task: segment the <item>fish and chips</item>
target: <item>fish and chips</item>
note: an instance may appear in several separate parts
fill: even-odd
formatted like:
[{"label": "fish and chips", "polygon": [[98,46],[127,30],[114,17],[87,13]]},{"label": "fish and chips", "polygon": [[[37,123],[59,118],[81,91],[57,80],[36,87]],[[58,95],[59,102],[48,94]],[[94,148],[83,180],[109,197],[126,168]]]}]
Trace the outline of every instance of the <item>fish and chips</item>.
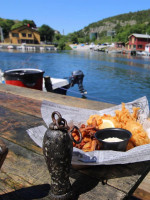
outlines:
[{"label": "fish and chips", "polygon": [[[146,132],[143,127],[138,120],[138,110],[141,108],[134,107],[132,112],[131,114],[127,108],[126,108],[124,103],[122,103],[122,109],[120,110],[116,110],[115,112],[115,116],[113,116],[105,114],[102,116],[95,114],[96,115],[91,115],[87,121],[87,125],[83,124],[79,128],[82,135],[82,140],[80,144],[77,144],[73,143],[73,146],[83,150],[85,152],[97,150],[100,150],[100,145],[98,141],[94,136],[97,131],[101,129],[108,128],[120,128],[129,130],[132,134],[132,136],[129,141],[127,148],[127,150],[134,148],[134,147],[150,143],[150,140],[147,133]],[[78,141],[80,137],[79,138],[79,134],[77,130],[74,130],[72,133],[73,138]]]}]

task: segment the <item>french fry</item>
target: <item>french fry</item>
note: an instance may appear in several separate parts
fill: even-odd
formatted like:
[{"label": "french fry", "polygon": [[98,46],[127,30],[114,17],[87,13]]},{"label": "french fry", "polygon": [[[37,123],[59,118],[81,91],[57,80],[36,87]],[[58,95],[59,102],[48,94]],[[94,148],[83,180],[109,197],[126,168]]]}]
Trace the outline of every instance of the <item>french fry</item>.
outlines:
[{"label": "french fry", "polygon": [[94,141],[93,139],[91,147],[91,151],[94,151],[96,148],[97,143],[95,139]]},{"label": "french fry", "polygon": [[83,146],[82,150],[86,152],[91,150],[91,146],[92,142],[88,142]]},{"label": "french fry", "polygon": [[[115,112],[115,116],[110,116],[112,115],[105,114],[102,116],[95,114],[97,115],[91,115],[87,121],[87,125],[83,124],[80,127],[80,131],[82,135],[82,140],[80,144],[77,144],[73,143],[73,145],[77,148],[81,149],[86,152],[90,151],[99,150],[100,150],[100,143],[96,140],[94,136],[96,132],[97,131],[98,131],[103,123],[103,120],[109,120],[113,123],[115,128],[121,128],[129,130],[132,134],[132,136],[129,141],[127,148],[127,150],[128,150],[137,146],[150,143],[150,140],[145,130],[144,130],[142,125],[137,120],[139,108],[134,107],[132,113],[130,113],[128,109],[127,110],[124,103],[122,103],[122,110],[116,110]],[[72,136],[73,136],[75,140],[79,141],[79,135],[78,130],[74,129],[73,133],[72,131]]]},{"label": "french fry", "polygon": [[83,147],[83,149],[90,148],[91,148],[91,142],[87,142]]},{"label": "french fry", "polygon": [[[96,147],[98,147],[96,140],[94,139],[94,135],[97,130],[99,130],[93,125],[95,124],[96,126],[95,120],[93,120],[93,124],[91,125],[87,125],[87,126],[83,124],[81,125],[80,130],[80,131],[82,135],[82,140],[80,144],[77,144],[73,143],[73,146],[77,148],[81,149],[86,152],[95,150]],[[74,131],[73,129],[72,135],[76,141],[79,141],[79,135],[76,129]]]},{"label": "french fry", "polygon": [[80,137],[77,135],[73,138],[77,141],[79,141]]},{"label": "french fry", "polygon": [[92,142],[91,138],[89,137],[84,137],[83,140],[85,142]]},{"label": "french fry", "polygon": [[76,135],[75,131],[74,133],[73,131],[72,136],[75,137]]}]

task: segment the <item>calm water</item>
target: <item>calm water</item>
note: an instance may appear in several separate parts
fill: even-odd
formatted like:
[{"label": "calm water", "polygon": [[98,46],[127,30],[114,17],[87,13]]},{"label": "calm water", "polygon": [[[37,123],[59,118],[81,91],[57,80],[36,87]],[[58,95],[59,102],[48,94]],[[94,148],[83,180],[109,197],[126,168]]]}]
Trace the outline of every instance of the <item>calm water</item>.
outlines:
[{"label": "calm water", "polygon": [[[134,100],[143,96],[147,96],[150,103],[150,57],[132,57],[128,55],[114,54],[104,54],[97,52],[87,52],[67,51],[59,53],[58,52],[50,53],[38,53],[4,52],[0,51],[0,69],[5,70],[17,68],[37,68],[45,71],[44,75],[48,75],[52,77],[59,78],[69,77],[72,71],[81,69],[85,75],[83,84],[88,93],[87,95],[87,99],[106,102],[111,103],[119,104],[122,102],[128,102]],[[81,97],[77,86],[73,86],[75,87],[70,88],[67,95],[72,96]]]}]

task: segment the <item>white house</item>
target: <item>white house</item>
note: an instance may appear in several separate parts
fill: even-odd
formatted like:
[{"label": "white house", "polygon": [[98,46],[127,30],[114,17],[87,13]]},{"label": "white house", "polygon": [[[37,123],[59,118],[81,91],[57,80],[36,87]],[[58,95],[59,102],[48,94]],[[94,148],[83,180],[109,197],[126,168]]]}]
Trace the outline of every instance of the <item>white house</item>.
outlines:
[{"label": "white house", "polygon": [[145,47],[145,51],[149,53],[150,53],[150,43],[148,44],[146,44]]}]

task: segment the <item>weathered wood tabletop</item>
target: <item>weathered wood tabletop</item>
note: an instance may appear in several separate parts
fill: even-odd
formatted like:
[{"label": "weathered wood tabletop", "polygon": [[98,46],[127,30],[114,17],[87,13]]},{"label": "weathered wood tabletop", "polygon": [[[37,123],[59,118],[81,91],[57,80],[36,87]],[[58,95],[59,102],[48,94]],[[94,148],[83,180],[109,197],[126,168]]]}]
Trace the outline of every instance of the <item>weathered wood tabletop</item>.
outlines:
[{"label": "weathered wood tabletop", "polygon": [[[0,174],[0,200],[21,200],[40,199],[44,200],[49,199],[48,194],[50,190],[50,176],[48,172],[42,152],[42,149],[37,146],[31,139],[26,132],[27,129],[44,124],[43,119],[42,121],[40,110],[42,99],[36,100],[38,92],[30,91],[23,89],[10,92],[9,88],[0,88],[0,138],[5,142],[9,149],[9,152],[3,165]],[[116,200],[121,199],[130,199],[130,197],[146,175],[150,169],[150,161],[143,162],[124,165],[102,166],[91,167],[80,170],[77,170],[72,168],[70,174],[70,179],[75,196],[73,200],[79,199],[80,200],[100,199],[105,200],[112,199]],[[83,101],[79,103],[75,98],[70,99],[66,97],[54,96],[53,95],[48,99],[54,98],[54,102],[62,101],[65,104],[71,105],[74,101],[76,106],[82,107]],[[92,108],[92,103],[84,100],[87,108]],[[103,107],[108,107],[113,105],[103,104]],[[28,95],[20,95],[23,91]],[[40,93],[44,99],[44,95],[41,91]],[[95,103],[95,110],[98,105],[99,104]],[[108,180],[104,183],[102,180]]]}]

